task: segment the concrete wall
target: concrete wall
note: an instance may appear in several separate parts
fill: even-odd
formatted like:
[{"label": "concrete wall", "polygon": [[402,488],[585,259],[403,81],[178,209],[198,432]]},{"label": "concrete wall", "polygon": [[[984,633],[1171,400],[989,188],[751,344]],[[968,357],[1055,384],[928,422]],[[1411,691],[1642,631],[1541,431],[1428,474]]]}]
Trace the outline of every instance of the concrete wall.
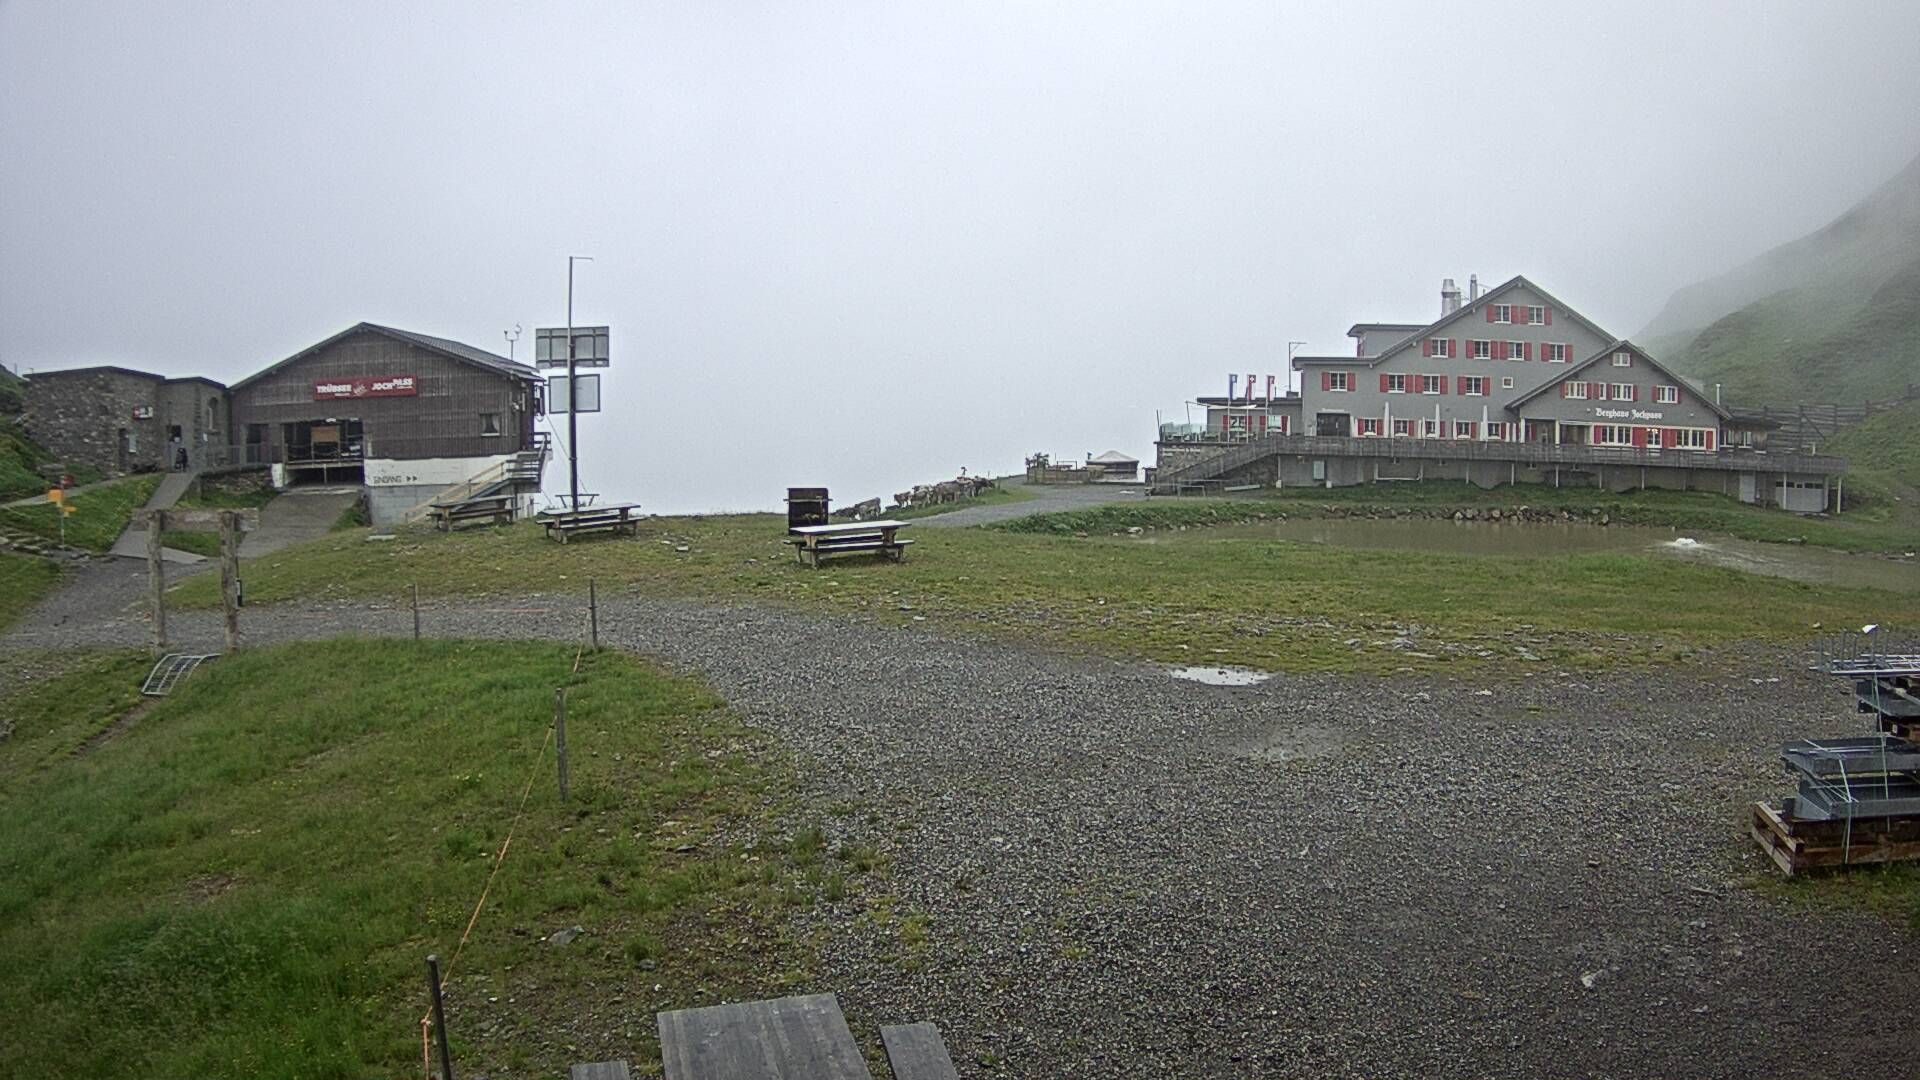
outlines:
[{"label": "concrete wall", "polygon": [[169,439],[172,426],[180,426],[182,442],[192,456],[208,447],[228,446],[230,432],[228,399],[223,386],[198,379],[171,379],[159,384],[155,395],[157,428],[160,439]]},{"label": "concrete wall", "polygon": [[107,368],[95,368],[33,374],[27,378],[25,425],[28,434],[65,464],[90,466],[109,473],[159,468],[164,451],[163,429],[157,414],[156,395],[161,377]]}]

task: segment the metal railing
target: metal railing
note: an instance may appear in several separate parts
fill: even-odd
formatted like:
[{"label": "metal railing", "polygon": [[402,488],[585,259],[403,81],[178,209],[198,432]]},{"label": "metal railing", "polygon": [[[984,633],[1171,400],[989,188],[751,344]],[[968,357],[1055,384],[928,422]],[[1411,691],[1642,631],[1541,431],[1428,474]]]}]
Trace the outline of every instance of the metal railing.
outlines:
[{"label": "metal railing", "polygon": [[1599,447],[1556,443],[1271,434],[1251,439],[1218,442],[1222,452],[1156,473],[1156,484],[1196,481],[1216,477],[1274,455],[1492,462],[1552,467],[1628,466],[1706,469],[1739,472],[1779,472],[1814,475],[1836,475],[1845,471],[1845,459],[1828,455],[1775,454],[1738,448],[1711,451],[1675,448]]}]

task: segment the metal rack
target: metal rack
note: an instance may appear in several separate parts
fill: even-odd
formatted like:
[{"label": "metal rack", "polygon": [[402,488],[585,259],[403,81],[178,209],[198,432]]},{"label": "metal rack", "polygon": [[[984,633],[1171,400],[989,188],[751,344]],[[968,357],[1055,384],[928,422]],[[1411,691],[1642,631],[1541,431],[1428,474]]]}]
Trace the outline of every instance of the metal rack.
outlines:
[{"label": "metal rack", "polygon": [[166,697],[178,682],[189,674],[203,662],[216,658],[221,654],[174,654],[165,654],[158,660],[141,688],[141,695],[153,697]]}]

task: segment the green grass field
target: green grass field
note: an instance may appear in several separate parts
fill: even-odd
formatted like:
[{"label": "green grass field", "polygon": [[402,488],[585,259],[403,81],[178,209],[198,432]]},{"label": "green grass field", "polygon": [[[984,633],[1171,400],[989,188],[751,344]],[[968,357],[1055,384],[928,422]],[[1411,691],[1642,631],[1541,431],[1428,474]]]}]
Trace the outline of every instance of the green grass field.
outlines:
[{"label": "green grass field", "polygon": [[39,557],[0,552],[0,630],[4,630],[36,603],[55,588],[60,579],[60,570],[54,563]]},{"label": "green grass field", "polygon": [[[135,693],[149,659],[128,653],[100,659],[9,704],[18,727],[0,749],[0,997],[0,1075],[56,1078],[355,1077],[405,1075],[419,1068],[426,954],[452,964],[448,980],[455,1056],[473,1070],[556,1076],[595,1049],[657,1054],[649,1013],[734,996],[778,996],[806,973],[807,948],[783,934],[782,910],[842,894],[860,866],[826,851],[819,828],[791,821],[786,767],[704,689],[619,653],[586,654],[556,644],[321,642],[251,651],[210,664],[157,704]],[[568,686],[573,800],[559,802],[546,738],[554,687]],[[458,944],[530,775],[533,793],[470,943]],[[638,1018],[574,1053],[555,1033],[587,1013]],[[565,947],[545,939],[575,924],[586,933]]]},{"label": "green grass field", "polygon": [[[98,552],[108,550],[151,495],[160,480],[158,473],[127,477],[71,494],[70,499],[75,511],[65,522],[65,540],[70,545]],[[62,535],[58,508],[44,503],[0,509],[0,522],[49,539],[57,539]]]},{"label": "green grass field", "polygon": [[[938,624],[1158,660],[1228,662],[1279,670],[1515,669],[1515,660],[1529,653],[1548,663],[1600,666],[1687,655],[1702,646],[1733,640],[1788,640],[1806,636],[1812,625],[1875,621],[1896,625],[1920,621],[1920,596],[1806,585],[1635,553],[1534,557],[1407,555],[1230,535],[1203,529],[1138,538],[1058,535],[983,529],[923,530],[905,562],[833,561],[817,572],[796,564],[774,514],[649,520],[636,538],[554,545],[531,524],[447,534],[414,531],[375,546],[354,530],[243,564],[249,603],[368,597],[397,599],[416,581],[427,598],[506,592],[581,593],[591,575],[602,590],[775,604],[903,622],[919,615]],[[196,577],[175,593],[184,606],[211,606],[218,601],[212,580]],[[1157,503],[1183,515],[1202,509],[1191,503]]]}]

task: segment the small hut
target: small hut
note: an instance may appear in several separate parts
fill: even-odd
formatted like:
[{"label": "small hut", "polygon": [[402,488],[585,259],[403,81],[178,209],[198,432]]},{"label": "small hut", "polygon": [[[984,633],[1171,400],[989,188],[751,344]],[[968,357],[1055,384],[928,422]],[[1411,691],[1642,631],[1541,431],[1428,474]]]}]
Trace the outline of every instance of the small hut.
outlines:
[{"label": "small hut", "polygon": [[1137,483],[1140,464],[1138,460],[1116,451],[1111,450],[1088,458],[1087,467],[1093,475],[1089,478],[1094,482],[1123,483]]}]

